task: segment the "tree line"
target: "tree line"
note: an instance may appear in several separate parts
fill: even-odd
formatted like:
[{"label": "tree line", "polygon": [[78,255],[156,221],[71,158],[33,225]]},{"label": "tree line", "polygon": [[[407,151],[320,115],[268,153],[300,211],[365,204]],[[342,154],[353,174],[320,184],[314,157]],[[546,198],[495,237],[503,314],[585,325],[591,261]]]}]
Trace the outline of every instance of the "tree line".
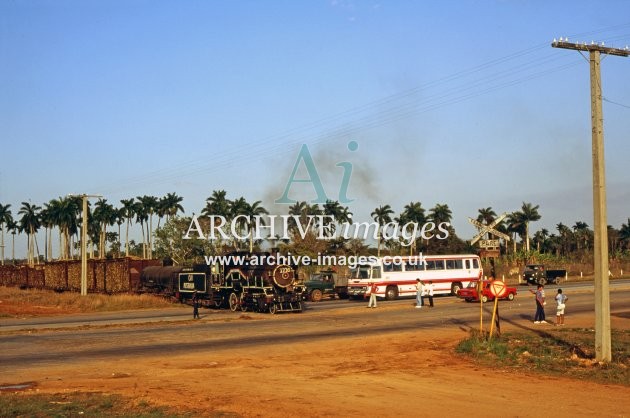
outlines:
[{"label": "tree line", "polygon": [[[238,218],[237,227],[240,235],[249,238],[200,242],[193,240],[182,240],[182,231],[188,227],[191,218],[179,216],[184,213],[183,198],[174,193],[169,193],[160,198],[146,195],[121,200],[118,207],[101,198],[88,206],[88,244],[91,258],[130,256],[153,258],[175,257],[181,264],[197,260],[210,253],[222,253],[234,250],[259,250],[264,244],[263,240],[254,240],[252,218],[257,215],[269,215],[260,200],[249,203],[244,197],[228,199],[226,190],[215,190],[207,199],[201,215],[220,215],[228,221]],[[23,201],[14,218],[10,204],[0,204],[0,262],[5,264],[5,234],[12,234],[11,259],[15,264],[15,236],[20,233],[27,236],[27,257],[25,261],[30,265],[43,261],[75,259],[79,257],[79,234],[82,221],[82,199],[79,195],[55,198],[41,206]],[[274,236],[266,238],[270,246],[295,254],[344,254],[361,255],[372,253],[402,254],[420,252],[438,254],[476,251],[471,245],[457,236],[453,227],[449,225],[449,236],[443,240],[415,239],[409,247],[396,240],[382,240],[379,232],[376,248],[371,248],[363,239],[338,237],[330,240],[318,240],[314,229],[317,223],[311,223],[306,235],[298,234],[297,224],[294,220],[289,226],[290,240]],[[556,225],[556,233],[543,228],[531,235],[530,224],[541,219],[538,205],[523,202],[520,210],[510,213],[494,228],[512,237],[511,243],[501,242],[501,251],[505,254],[515,254],[519,251],[529,254],[534,251],[564,257],[589,253],[593,245],[593,232],[585,222],[578,221],[571,227],[562,223]],[[379,228],[393,221],[403,226],[410,222],[420,225],[430,222],[437,224],[452,222],[452,213],[447,204],[438,204],[426,210],[419,201],[411,201],[397,214],[389,204],[377,206],[370,215]],[[305,226],[309,216],[326,215],[335,220],[325,219],[327,230],[334,232],[343,222],[351,222],[352,214],[349,208],[329,199],[324,205],[297,202],[289,207],[289,215],[295,215]],[[630,219],[618,229],[608,226],[609,249],[612,254],[629,251],[630,246]],[[478,209],[477,221],[487,226],[496,220],[497,214],[491,207]],[[129,231],[134,225],[140,227],[142,243],[129,239]],[[43,229],[45,233],[43,248],[38,245],[37,234]],[[58,241],[56,257],[53,253],[54,235]]]}]

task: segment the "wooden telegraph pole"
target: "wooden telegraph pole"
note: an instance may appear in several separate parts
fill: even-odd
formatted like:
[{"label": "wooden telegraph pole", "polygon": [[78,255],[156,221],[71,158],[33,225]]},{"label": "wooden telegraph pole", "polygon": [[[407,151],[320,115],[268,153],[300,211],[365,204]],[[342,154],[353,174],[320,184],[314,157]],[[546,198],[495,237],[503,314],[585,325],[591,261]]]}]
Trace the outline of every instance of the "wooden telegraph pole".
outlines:
[{"label": "wooden telegraph pole", "polygon": [[610,319],[608,246],[606,204],[605,168],[603,137],[603,121],[600,64],[600,55],[605,54],[626,57],[630,55],[630,50],[606,47],[604,45],[571,43],[560,38],[560,41],[553,40],[552,47],[576,50],[589,52],[591,104],[592,116],[592,149],[593,183],[594,228],[595,314],[595,342],[596,360],[611,362],[611,336]]}]

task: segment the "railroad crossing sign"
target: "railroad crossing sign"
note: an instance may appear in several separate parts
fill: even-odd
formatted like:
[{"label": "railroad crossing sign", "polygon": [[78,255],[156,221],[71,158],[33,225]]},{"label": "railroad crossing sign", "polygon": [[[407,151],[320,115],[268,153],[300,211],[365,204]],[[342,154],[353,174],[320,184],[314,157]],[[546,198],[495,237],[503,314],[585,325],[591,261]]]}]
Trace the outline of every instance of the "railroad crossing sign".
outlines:
[{"label": "railroad crossing sign", "polygon": [[[504,239],[509,242],[510,236],[499,231],[493,228],[496,226],[507,216],[507,213],[503,213],[503,214],[497,217],[491,224],[485,225],[478,221],[474,219],[469,217],[469,222],[479,229],[479,233],[473,237],[471,241],[471,245],[478,241],[483,236],[487,233],[497,236]],[[490,246],[484,246],[483,244],[497,243],[498,245],[498,240],[482,240],[481,247],[487,248]]]}]

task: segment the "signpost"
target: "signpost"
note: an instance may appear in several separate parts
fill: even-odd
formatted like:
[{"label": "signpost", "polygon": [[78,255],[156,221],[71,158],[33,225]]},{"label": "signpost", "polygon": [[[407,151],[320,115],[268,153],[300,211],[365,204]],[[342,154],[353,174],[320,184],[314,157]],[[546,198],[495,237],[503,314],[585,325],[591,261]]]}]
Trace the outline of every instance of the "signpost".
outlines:
[{"label": "signpost", "polygon": [[497,336],[500,336],[500,318],[499,314],[498,305],[499,298],[503,297],[507,291],[506,286],[504,282],[500,280],[493,280],[489,287],[490,291],[494,297],[494,306],[489,338],[492,338],[495,325],[497,330]]},{"label": "signpost", "polygon": [[498,258],[501,254],[501,242],[497,239],[481,239],[487,234],[502,238],[507,241],[510,241],[510,236],[498,230],[494,229],[494,227],[500,224],[507,215],[507,213],[504,213],[487,225],[485,225],[478,221],[472,218],[468,218],[468,222],[474,225],[479,231],[470,241],[471,245],[479,241],[479,256],[482,258]]}]

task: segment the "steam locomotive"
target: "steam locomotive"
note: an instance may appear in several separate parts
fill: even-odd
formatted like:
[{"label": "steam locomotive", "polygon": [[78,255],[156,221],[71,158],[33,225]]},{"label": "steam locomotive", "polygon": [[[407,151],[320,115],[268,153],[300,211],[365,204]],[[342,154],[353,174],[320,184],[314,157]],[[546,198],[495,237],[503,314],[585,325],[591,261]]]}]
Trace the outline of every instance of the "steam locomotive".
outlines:
[{"label": "steam locomotive", "polygon": [[298,280],[297,267],[285,264],[268,264],[270,253],[235,252],[225,255],[225,264],[207,265],[198,265],[188,269],[176,266],[148,267],[142,271],[139,291],[174,297],[181,302],[188,302],[196,291],[197,297],[203,306],[245,311],[266,312],[273,314],[280,312],[301,312],[304,287]]}]

